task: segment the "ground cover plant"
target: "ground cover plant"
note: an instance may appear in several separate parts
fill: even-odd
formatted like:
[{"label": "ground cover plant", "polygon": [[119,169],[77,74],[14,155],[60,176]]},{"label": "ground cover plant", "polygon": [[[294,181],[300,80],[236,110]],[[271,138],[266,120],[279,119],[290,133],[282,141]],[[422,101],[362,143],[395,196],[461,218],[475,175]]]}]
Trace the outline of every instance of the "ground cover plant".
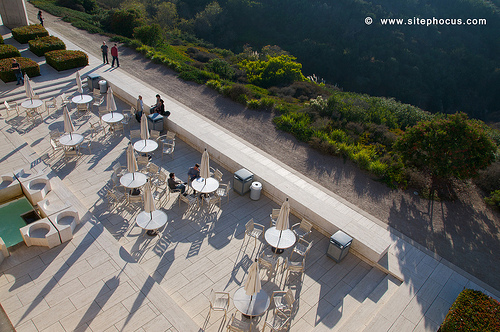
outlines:
[{"label": "ground cover plant", "polygon": [[458,296],[447,315],[438,332],[495,332],[500,331],[500,303],[494,299],[479,291],[468,289],[464,289]]},{"label": "ground cover plant", "polygon": [[19,42],[19,43],[24,44],[31,40],[36,38],[48,36],[49,34],[45,28],[42,25],[39,24],[35,25],[30,25],[12,29],[12,34],[13,38]]},{"label": "ground cover plant", "polygon": [[[30,77],[40,76],[40,69],[38,64],[32,60],[28,58],[20,57],[14,57],[21,66],[23,74],[26,73]],[[6,59],[0,59],[0,79],[5,83],[9,82],[16,81],[15,75],[11,68],[12,64],[11,57]]]},{"label": "ground cover plant", "polygon": [[83,67],[88,65],[88,58],[87,54],[81,51],[63,50],[56,50],[45,53],[46,61],[52,67],[59,71],[75,68]]},{"label": "ground cover plant", "polygon": [[47,36],[28,41],[30,51],[39,56],[43,56],[47,52],[55,50],[65,50],[66,46],[63,41],[59,38],[54,36]]}]

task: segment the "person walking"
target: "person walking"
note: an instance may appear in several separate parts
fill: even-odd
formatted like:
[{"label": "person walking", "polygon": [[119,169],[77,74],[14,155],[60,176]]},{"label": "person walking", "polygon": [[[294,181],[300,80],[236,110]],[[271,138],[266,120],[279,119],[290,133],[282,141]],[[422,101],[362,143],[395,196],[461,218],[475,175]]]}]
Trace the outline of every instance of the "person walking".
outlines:
[{"label": "person walking", "polygon": [[108,46],[107,46],[105,41],[103,41],[103,45],[101,47],[103,60],[103,64],[109,64],[108,55]]},{"label": "person walking", "polygon": [[117,44],[113,44],[115,45],[111,48],[112,62],[112,67],[114,67],[115,61],[116,59],[117,68],[119,67],[119,63],[118,54]]},{"label": "person walking", "polygon": [[24,85],[24,80],[20,64],[19,64],[15,58],[13,58],[12,61],[13,61],[11,69],[12,69],[15,75],[17,80],[17,84],[15,85],[20,85],[20,84]]},{"label": "person walking", "polygon": [[44,23],[42,15],[42,11],[40,9],[37,15],[38,20],[39,19],[41,25],[44,26]]}]

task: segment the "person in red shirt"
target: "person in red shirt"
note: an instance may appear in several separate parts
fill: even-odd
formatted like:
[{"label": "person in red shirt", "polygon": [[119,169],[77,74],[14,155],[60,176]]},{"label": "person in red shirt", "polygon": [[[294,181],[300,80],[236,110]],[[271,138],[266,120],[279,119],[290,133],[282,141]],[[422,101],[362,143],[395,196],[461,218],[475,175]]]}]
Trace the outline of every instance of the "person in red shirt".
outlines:
[{"label": "person in red shirt", "polygon": [[117,44],[113,44],[115,45],[111,48],[112,62],[112,67],[114,67],[115,61],[116,59],[117,67],[119,67],[118,53]]}]

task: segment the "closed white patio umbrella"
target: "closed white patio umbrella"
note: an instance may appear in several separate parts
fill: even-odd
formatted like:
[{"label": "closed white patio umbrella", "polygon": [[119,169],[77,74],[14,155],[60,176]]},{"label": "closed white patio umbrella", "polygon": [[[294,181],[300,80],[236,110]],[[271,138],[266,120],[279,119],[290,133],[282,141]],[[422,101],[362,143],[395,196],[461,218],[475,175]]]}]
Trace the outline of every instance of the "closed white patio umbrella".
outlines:
[{"label": "closed white patio umbrella", "polygon": [[288,200],[288,198],[286,198],[281,207],[280,210],[276,223],[276,229],[280,231],[280,235],[278,241],[277,246],[279,246],[279,242],[281,238],[282,232],[284,230],[288,229],[289,227],[289,216],[290,208]]},{"label": "closed white patio umbrella", "polygon": [[107,108],[111,113],[112,118],[113,116],[113,111],[116,111],[117,109],[116,103],[114,97],[112,89],[110,87],[107,92],[107,98],[106,103],[107,101]]},{"label": "closed white patio umbrella", "polygon": [[209,154],[205,147],[205,149],[202,155],[200,167],[200,176],[205,179],[210,177],[210,170],[209,163],[210,157],[209,159]]},{"label": "closed white patio umbrella", "polygon": [[261,283],[259,270],[259,266],[257,260],[255,258],[255,262],[250,266],[248,275],[244,287],[246,295],[250,295],[250,299],[249,306],[251,305],[253,296],[260,292],[261,288]]},{"label": "closed white patio umbrella", "polygon": [[138,169],[137,160],[136,160],[132,144],[130,142],[127,148],[127,168],[128,172],[132,173],[133,177],[134,180],[135,178],[135,176],[134,171],[135,173]]},{"label": "closed white patio umbrella", "polygon": [[27,74],[24,74],[24,85],[27,98],[31,100],[31,102],[35,94],[34,93],[33,89],[31,85],[31,82]]},{"label": "closed white patio umbrella", "polygon": [[152,218],[152,212],[156,210],[156,208],[155,204],[151,190],[151,185],[149,180],[145,183],[144,190],[144,209],[146,213],[150,213],[150,221]]},{"label": "closed white patio umbrella", "polygon": [[140,131],[141,139],[145,140],[149,139],[149,132],[148,128],[147,117],[145,113],[143,113],[141,119],[140,127]]},{"label": "closed white patio umbrella", "polygon": [[66,132],[70,134],[71,139],[72,139],[72,134],[71,134],[74,130],[74,127],[72,122],[71,117],[67,108],[67,106],[64,106],[63,111],[64,130]]},{"label": "closed white patio umbrella", "polygon": [[83,90],[81,78],[79,73],[77,70],[76,75],[77,90],[81,95],[83,94]]}]

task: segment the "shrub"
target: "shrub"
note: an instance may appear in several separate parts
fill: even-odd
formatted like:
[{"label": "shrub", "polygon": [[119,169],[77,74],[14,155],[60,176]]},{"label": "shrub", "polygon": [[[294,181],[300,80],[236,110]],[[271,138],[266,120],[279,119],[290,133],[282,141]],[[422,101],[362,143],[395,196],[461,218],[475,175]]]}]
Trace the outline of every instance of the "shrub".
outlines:
[{"label": "shrub", "polygon": [[17,48],[11,45],[0,45],[0,59],[11,58],[16,57],[20,57],[21,55]]},{"label": "shrub", "polygon": [[493,206],[497,208],[500,208],[500,190],[496,190],[492,192],[491,192],[489,197],[485,197],[485,199],[484,199],[487,204]]},{"label": "shrub", "polygon": [[22,44],[28,43],[28,41],[41,37],[49,36],[49,34],[45,28],[42,25],[38,24],[36,25],[30,25],[12,29],[12,35],[16,41]]},{"label": "shrub", "polygon": [[489,193],[496,190],[500,189],[500,162],[496,162],[491,164],[488,168],[480,172],[478,177],[475,181],[479,188],[485,192],[483,193]]},{"label": "shrub", "polygon": [[84,11],[88,13],[91,13],[97,6],[96,1],[94,0],[57,0],[57,5],[69,8],[80,11]]},{"label": "shrub", "polygon": [[0,44],[4,44],[4,41],[2,35],[0,35]]},{"label": "shrub", "polygon": [[35,39],[28,42],[30,51],[39,56],[43,56],[47,52],[55,50],[65,50],[66,46],[62,40],[57,37],[53,36],[44,37]]},{"label": "shrub", "polygon": [[197,69],[192,67],[187,67],[182,69],[179,75],[180,78],[187,81],[193,81],[199,84],[205,84],[207,81],[217,79],[218,77],[216,74],[202,70]]},{"label": "shrub", "polygon": [[457,332],[461,331],[474,332],[492,332],[500,330],[500,303],[494,299],[479,291],[468,289],[464,289],[458,296],[450,309],[438,331],[439,332]]},{"label": "shrub", "polygon": [[226,86],[223,90],[223,94],[233,100],[239,103],[246,104],[248,99],[251,97],[251,92],[248,88],[241,84],[233,84]]},{"label": "shrub", "polygon": [[[14,57],[21,66],[23,74],[26,73],[30,77],[40,76],[40,69],[38,64],[32,60],[27,58],[21,57]],[[9,57],[8,59],[0,59],[0,79],[5,83],[9,82],[16,81],[15,75],[11,68],[12,64],[12,61]]]},{"label": "shrub", "polygon": [[159,24],[155,24],[142,26],[134,28],[133,36],[144,44],[153,47],[159,46],[164,42],[163,31]]},{"label": "shrub", "polygon": [[295,81],[305,81],[306,79],[301,71],[302,67],[300,63],[295,62],[296,58],[288,55],[282,55],[274,57],[270,57],[266,60],[244,60],[240,63],[240,67],[245,70],[249,81],[251,83],[265,88],[273,86],[287,85],[291,84]]},{"label": "shrub", "polygon": [[82,67],[88,65],[88,58],[87,54],[81,51],[61,50],[56,50],[45,53],[46,61],[52,67],[59,71],[75,68]]},{"label": "shrub", "polygon": [[206,66],[207,70],[208,70],[217,74],[222,78],[231,80],[234,77],[235,73],[234,69],[233,69],[229,63],[222,59],[218,58],[215,58],[210,60]]}]

